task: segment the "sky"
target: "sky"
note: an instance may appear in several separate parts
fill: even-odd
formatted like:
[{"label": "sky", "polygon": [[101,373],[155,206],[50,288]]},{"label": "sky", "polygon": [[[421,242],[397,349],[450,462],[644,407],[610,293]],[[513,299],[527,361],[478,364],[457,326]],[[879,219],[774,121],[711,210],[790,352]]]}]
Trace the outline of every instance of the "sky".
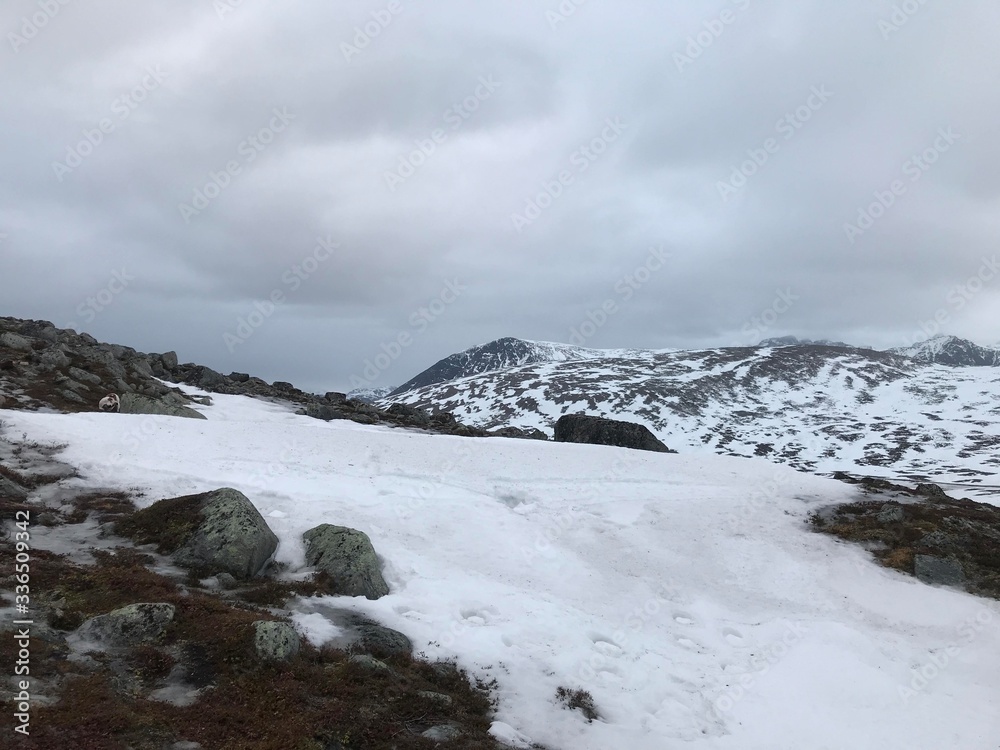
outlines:
[{"label": "sky", "polygon": [[994,45],[1000,7],[988,2],[907,0],[665,2],[650,0],[436,0],[431,7],[406,0],[265,4],[226,0],[181,0],[156,6],[116,0],[8,0],[0,15],[0,315],[42,319],[148,352],[176,350],[181,360],[283,380],[315,392],[400,384],[446,355],[503,336],[604,347],[681,348],[750,345],[773,335],[831,338],[879,348],[911,344],[943,331],[989,345],[1000,342],[1000,140],[1000,54]]}]

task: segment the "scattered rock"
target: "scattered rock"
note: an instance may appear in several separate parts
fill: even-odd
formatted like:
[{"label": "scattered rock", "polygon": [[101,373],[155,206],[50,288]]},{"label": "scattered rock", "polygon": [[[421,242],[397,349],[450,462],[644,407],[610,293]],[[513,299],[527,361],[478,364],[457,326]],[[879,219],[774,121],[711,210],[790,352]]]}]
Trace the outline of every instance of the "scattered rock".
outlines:
[{"label": "scattered rock", "polygon": [[903,521],[905,514],[902,506],[894,504],[884,504],[881,509],[877,518],[880,523],[895,523]]},{"label": "scattered rock", "polygon": [[342,419],[347,419],[347,415],[341,410],[332,406],[324,404],[309,404],[303,411],[304,415],[317,419],[328,421]]},{"label": "scattered rock", "polygon": [[961,563],[955,560],[942,558],[924,554],[917,554],[914,558],[914,575],[926,584],[964,587],[966,579]]},{"label": "scattered rock", "polygon": [[447,742],[456,740],[462,736],[462,731],[460,725],[452,723],[448,724],[438,725],[430,728],[421,733],[420,737],[439,742]]},{"label": "scattered rock", "polygon": [[97,641],[112,646],[132,646],[157,642],[162,636],[175,614],[175,606],[168,603],[143,603],[128,605],[103,615],[96,616],[83,623],[77,632],[83,638]]},{"label": "scattered rock", "polygon": [[361,531],[345,527],[323,524],[304,533],[303,538],[306,544],[306,563],[328,573],[331,579],[331,593],[350,596],[364,596],[369,599],[377,599],[389,593],[389,588],[382,576],[378,559],[369,537]]},{"label": "scattered rock", "polygon": [[349,662],[369,671],[382,672],[392,672],[391,668],[383,662],[368,654],[356,654],[349,657]]},{"label": "scattered rock", "polygon": [[388,414],[402,418],[418,425],[430,423],[431,418],[425,411],[420,408],[400,403],[393,403],[386,410]]},{"label": "scattered rock", "polygon": [[545,433],[536,428],[527,429],[508,426],[494,430],[490,434],[493,436],[500,437],[524,439],[542,440],[547,441],[549,438]]},{"label": "scattered rock", "polygon": [[432,691],[421,690],[416,692],[418,695],[424,698],[443,705],[451,705],[453,701],[452,697],[446,694]]},{"label": "scattered rock", "polygon": [[294,627],[288,623],[276,621],[256,621],[254,625],[255,631],[254,644],[256,652],[260,658],[268,660],[283,661],[291,658],[297,654],[301,646],[300,637]]},{"label": "scattered rock", "polygon": [[580,414],[564,415],[556,422],[554,439],[558,442],[567,442],[605,445],[659,452],[672,452],[644,425],[630,422]]}]

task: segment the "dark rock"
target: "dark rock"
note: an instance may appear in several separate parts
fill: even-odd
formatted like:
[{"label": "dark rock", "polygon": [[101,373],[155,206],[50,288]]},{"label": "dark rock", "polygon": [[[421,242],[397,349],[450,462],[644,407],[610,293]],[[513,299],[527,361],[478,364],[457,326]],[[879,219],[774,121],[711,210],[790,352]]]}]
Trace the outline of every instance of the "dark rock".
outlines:
[{"label": "dark rock", "polygon": [[314,418],[326,421],[349,418],[344,412],[332,406],[324,404],[309,404],[304,410],[304,415]]},{"label": "dark rock", "polygon": [[915,493],[926,496],[930,498],[948,499],[949,497],[939,485],[927,483],[929,484],[921,484],[917,485],[914,491]]},{"label": "dark rock", "polygon": [[400,632],[358,615],[348,616],[348,627],[358,635],[358,644],[366,650],[378,655],[411,654],[413,648],[412,643],[408,637]]},{"label": "dark rock", "polygon": [[880,523],[897,523],[904,520],[905,514],[902,506],[891,504],[883,504],[877,518]]},{"label": "dark rock", "polygon": [[306,544],[306,563],[329,574],[331,580],[330,593],[351,596],[364,596],[369,599],[377,599],[389,593],[389,588],[382,576],[379,561],[368,536],[360,531],[346,527],[323,524],[304,533],[303,538]]},{"label": "dark rock", "polygon": [[400,403],[392,403],[385,412],[410,424],[424,425],[429,424],[431,420],[428,414],[420,408]]},{"label": "dark rock", "polygon": [[228,377],[231,380],[238,383],[245,383],[249,381],[250,375],[246,373],[231,372]]},{"label": "dark rock", "polygon": [[346,394],[339,392],[328,392],[324,395],[324,399],[332,403],[340,404],[346,403],[347,399]]},{"label": "dark rock", "polygon": [[488,434],[498,437],[515,438],[521,439],[548,440],[548,436],[543,432],[536,428],[529,429],[513,427],[508,426],[494,430]]},{"label": "dark rock", "polygon": [[648,428],[643,425],[629,422],[579,414],[561,416],[555,426],[555,441],[560,442],[567,442],[605,445],[666,453],[671,452]]},{"label": "dark rock", "polygon": [[175,351],[169,351],[160,355],[160,362],[167,371],[171,371],[177,368],[178,364],[178,357]]},{"label": "dark rock", "polygon": [[920,580],[929,584],[965,587],[966,578],[961,563],[956,560],[921,554],[917,554],[914,559],[914,575]]},{"label": "dark rock", "polygon": [[283,381],[275,381],[273,384],[273,388],[279,391],[288,392],[297,390],[291,383]]}]

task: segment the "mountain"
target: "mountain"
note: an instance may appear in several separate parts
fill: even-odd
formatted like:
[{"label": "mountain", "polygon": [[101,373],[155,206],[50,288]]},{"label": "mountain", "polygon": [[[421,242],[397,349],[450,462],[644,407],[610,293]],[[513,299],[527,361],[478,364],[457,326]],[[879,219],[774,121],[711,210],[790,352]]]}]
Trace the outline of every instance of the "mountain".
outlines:
[{"label": "mountain", "polygon": [[395,390],[395,386],[367,388],[354,389],[346,394],[347,398],[370,404],[387,396]]},{"label": "mountain", "polygon": [[994,484],[1000,465],[1000,370],[982,367],[957,368],[922,362],[895,353],[814,345],[679,351],[602,352],[588,357],[519,364],[394,393],[390,399],[434,411],[449,411],[465,423],[483,428],[510,426],[549,432],[561,414],[580,412],[645,423],[668,447],[682,452],[700,450],[742,456],[761,456],[805,470],[823,472],[843,470],[914,478]]},{"label": "mountain", "polygon": [[565,344],[531,341],[510,337],[504,337],[446,357],[392,391],[389,395],[393,396],[427,386],[473,375],[501,370],[512,367],[539,363],[597,359],[605,357],[611,353],[628,354],[637,350],[600,350]]},{"label": "mountain", "polygon": [[891,349],[893,353],[908,357],[920,362],[934,363],[952,366],[1000,366],[1000,347],[984,347],[967,340],[948,335],[941,335],[910,347]]},{"label": "mountain", "polygon": [[845,348],[858,348],[844,342],[824,340],[800,339],[794,336],[785,336],[781,337],[774,337],[762,340],[758,346],[774,347],[789,346],[808,345],[829,346]]}]

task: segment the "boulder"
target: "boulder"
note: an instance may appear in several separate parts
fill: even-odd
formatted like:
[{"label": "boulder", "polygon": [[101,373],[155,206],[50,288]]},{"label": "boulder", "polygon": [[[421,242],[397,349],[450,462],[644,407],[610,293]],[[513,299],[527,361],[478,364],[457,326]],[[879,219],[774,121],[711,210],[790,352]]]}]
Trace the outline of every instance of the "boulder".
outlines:
[{"label": "boulder", "polygon": [[17,334],[10,332],[0,333],[0,347],[4,347],[18,351],[25,352],[30,352],[33,348],[30,340]]},{"label": "boulder", "polygon": [[943,558],[922,554],[916,554],[914,560],[914,573],[917,578],[925,583],[936,585],[942,585],[964,587],[966,579],[962,565],[956,560]]},{"label": "boulder", "polygon": [[205,415],[193,409],[134,393],[125,392],[120,395],[120,412],[128,414],[154,414],[201,419],[206,419]]},{"label": "boulder", "polygon": [[169,503],[160,509],[168,511],[167,516],[177,523],[183,523],[180,510],[176,515],[168,512],[173,508],[183,509],[190,517],[190,531],[180,545],[173,550],[173,558],[179,565],[204,570],[207,574],[227,573],[241,580],[247,580],[259,574],[267,565],[278,546],[278,539],[245,494],[228,487],[201,494],[163,500],[135,514],[132,523],[143,521],[141,514],[153,512],[160,503]]},{"label": "boulder", "polygon": [[160,354],[160,361],[162,365],[166,370],[170,371],[174,369],[178,366],[178,358],[176,352],[171,351]]},{"label": "boulder", "polygon": [[301,645],[300,636],[290,623],[275,621],[258,621],[253,623],[255,630],[254,645],[257,655],[263,659],[275,661],[283,661],[292,658],[299,652]]},{"label": "boulder", "polygon": [[363,532],[346,527],[323,524],[304,533],[303,537],[306,547],[306,563],[329,574],[331,580],[330,589],[333,594],[352,596],[364,596],[369,599],[377,599],[389,593],[389,588],[382,576],[378,559],[369,537]]},{"label": "boulder", "polygon": [[24,500],[29,494],[28,490],[15,482],[0,474],[0,498],[18,501]]},{"label": "boulder", "polygon": [[96,616],[86,621],[80,626],[78,633],[83,639],[93,640],[112,646],[131,646],[158,642],[176,613],[174,605],[167,603],[141,603],[128,605],[103,615]]},{"label": "boulder", "polygon": [[491,436],[524,439],[548,440],[548,436],[543,432],[537,428],[527,429],[509,426],[493,430],[490,434]]},{"label": "boulder", "polygon": [[672,451],[666,446],[644,425],[630,422],[580,414],[563,415],[556,423],[554,438],[556,442],[568,442],[615,446],[634,449],[667,453]]}]

